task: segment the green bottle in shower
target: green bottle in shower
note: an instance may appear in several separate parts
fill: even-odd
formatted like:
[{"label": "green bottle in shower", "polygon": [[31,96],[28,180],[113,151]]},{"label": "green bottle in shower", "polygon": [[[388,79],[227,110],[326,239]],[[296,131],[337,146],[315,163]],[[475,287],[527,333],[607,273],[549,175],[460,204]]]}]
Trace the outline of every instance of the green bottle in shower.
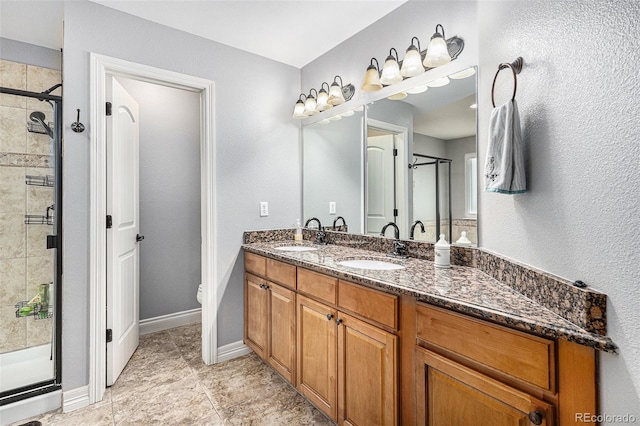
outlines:
[{"label": "green bottle in shower", "polygon": [[38,312],[38,319],[48,318],[48,310],[50,294],[50,284],[40,284],[39,286],[40,302],[40,306]]}]

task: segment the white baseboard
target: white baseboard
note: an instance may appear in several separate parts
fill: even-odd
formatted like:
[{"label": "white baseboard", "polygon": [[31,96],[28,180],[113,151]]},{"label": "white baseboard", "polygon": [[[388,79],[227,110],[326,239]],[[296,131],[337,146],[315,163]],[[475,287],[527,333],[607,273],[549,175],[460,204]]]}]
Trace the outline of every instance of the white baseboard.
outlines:
[{"label": "white baseboard", "polygon": [[62,404],[63,412],[67,413],[90,405],[89,394],[89,389],[88,385],[66,391],[64,391],[62,397],[63,401]]},{"label": "white baseboard", "polygon": [[201,308],[200,308],[174,313],[156,317],[145,319],[139,321],[139,331],[140,335],[144,335],[169,329],[195,323],[201,322]]},{"label": "white baseboard", "polygon": [[242,342],[244,341],[238,341],[217,348],[217,361],[218,363],[230,360],[250,353],[251,349]]},{"label": "white baseboard", "polygon": [[0,407],[0,425],[4,426],[16,422],[34,417],[56,409],[60,408],[62,392],[58,390],[53,392],[47,393],[9,404]]}]

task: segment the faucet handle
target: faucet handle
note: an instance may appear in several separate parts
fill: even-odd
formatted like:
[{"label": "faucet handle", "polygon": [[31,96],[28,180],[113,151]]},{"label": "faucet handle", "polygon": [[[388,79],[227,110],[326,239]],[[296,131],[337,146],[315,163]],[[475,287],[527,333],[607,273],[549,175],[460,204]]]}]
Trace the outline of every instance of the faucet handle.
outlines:
[{"label": "faucet handle", "polygon": [[407,256],[408,251],[407,250],[407,245],[404,243],[397,240],[393,242],[393,254],[396,256]]}]

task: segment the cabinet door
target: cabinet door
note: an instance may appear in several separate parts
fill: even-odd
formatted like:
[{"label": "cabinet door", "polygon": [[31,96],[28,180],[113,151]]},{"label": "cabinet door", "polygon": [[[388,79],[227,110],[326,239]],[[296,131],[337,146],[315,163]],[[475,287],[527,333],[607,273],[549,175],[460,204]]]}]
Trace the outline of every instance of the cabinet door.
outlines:
[{"label": "cabinet door", "polygon": [[498,426],[553,425],[553,408],[548,404],[533,397],[425,349],[418,347],[416,351],[416,393],[418,425],[445,426],[491,425]]},{"label": "cabinet door", "polygon": [[336,363],[337,359],[336,310],[325,305],[314,301],[303,296],[297,295],[297,386],[301,393],[327,414],[333,420],[337,420],[337,408],[336,404],[337,396]]},{"label": "cabinet door", "polygon": [[265,282],[261,279],[250,274],[245,274],[245,344],[257,353],[261,358],[265,359],[267,352],[267,327],[268,293]]},{"label": "cabinet door", "polygon": [[295,314],[296,307],[295,302],[295,292],[280,286],[272,283],[267,283],[270,290],[268,293],[269,301],[269,341],[267,362],[284,377],[292,383],[295,383],[295,355],[296,351],[295,342],[296,319]]},{"label": "cabinet door", "polygon": [[340,425],[366,426],[373,425],[397,425],[397,359],[396,336],[343,313],[339,311],[338,342],[338,410]]}]

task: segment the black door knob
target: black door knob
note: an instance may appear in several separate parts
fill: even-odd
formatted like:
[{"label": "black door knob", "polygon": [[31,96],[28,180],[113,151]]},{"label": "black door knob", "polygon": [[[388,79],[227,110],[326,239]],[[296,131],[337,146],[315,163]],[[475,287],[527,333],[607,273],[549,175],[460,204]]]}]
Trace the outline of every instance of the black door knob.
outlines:
[{"label": "black door knob", "polygon": [[139,234],[137,234],[136,237],[136,242],[140,242],[140,241],[144,240],[145,237]]}]

